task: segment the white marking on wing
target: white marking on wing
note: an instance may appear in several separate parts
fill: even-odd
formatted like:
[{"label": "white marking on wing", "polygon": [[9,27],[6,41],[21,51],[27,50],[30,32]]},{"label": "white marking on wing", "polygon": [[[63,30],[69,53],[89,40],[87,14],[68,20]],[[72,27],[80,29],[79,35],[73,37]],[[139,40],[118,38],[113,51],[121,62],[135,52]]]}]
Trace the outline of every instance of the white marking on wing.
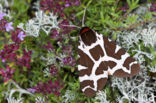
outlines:
[{"label": "white marking on wing", "polygon": [[129,65],[129,68],[131,68],[133,64],[138,64],[137,61],[133,61],[135,62],[131,62]]},{"label": "white marking on wing", "polygon": [[93,74],[89,76],[88,75],[80,76],[79,78],[80,82],[82,82],[86,80],[92,80],[94,84],[94,88],[93,88],[89,86],[84,87],[82,90],[83,92],[88,88],[90,88],[94,90],[95,91],[97,91],[97,81],[102,78],[108,78],[108,75],[106,71],[102,74],[98,75],[93,75]]},{"label": "white marking on wing", "polygon": [[[80,39],[80,45],[77,47],[81,50],[90,57],[90,58],[94,63],[91,73],[88,77],[88,75],[80,76],[79,78],[80,82],[82,82],[86,80],[92,80],[94,84],[94,88],[93,88],[89,86],[84,87],[82,90],[83,91],[84,91],[88,88],[90,88],[94,90],[95,91],[97,91],[97,81],[102,78],[108,78],[108,72],[112,75],[113,75],[115,71],[121,69],[125,72],[129,73],[130,75],[131,71],[131,66],[136,63],[137,65],[137,62],[133,62],[129,65],[130,67],[129,71],[126,67],[123,67],[123,65],[125,61],[130,55],[127,53],[126,53],[122,55],[121,54],[121,59],[119,60],[115,58],[111,57],[106,54],[106,49],[105,51],[104,44],[103,36],[101,33],[100,36],[97,32],[96,34],[97,38],[101,38],[100,39],[96,39],[98,40],[94,43],[90,45],[92,46],[86,46]],[[99,75],[95,75],[95,73],[97,69],[102,61],[112,61],[116,63],[117,65],[111,69],[109,66],[107,71],[104,71],[104,73]],[[100,45],[104,53],[104,56],[99,58],[99,60],[95,61],[93,57],[91,55],[89,51],[91,49],[95,47],[95,46],[99,45]],[[115,53],[117,53],[121,48],[120,46],[116,45]],[[84,46],[84,49],[82,46],[83,44]]]},{"label": "white marking on wing", "polygon": [[79,71],[88,69],[88,67],[80,65],[78,65],[78,69]]},{"label": "white marking on wing", "polygon": [[121,48],[121,46],[120,48],[117,44],[116,46],[115,53],[117,53]]}]

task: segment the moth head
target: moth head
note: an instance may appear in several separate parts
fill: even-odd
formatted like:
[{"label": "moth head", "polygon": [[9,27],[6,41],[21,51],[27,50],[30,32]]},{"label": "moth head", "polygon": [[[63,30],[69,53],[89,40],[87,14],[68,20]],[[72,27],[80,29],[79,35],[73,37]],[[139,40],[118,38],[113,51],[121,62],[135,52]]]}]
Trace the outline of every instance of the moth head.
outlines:
[{"label": "moth head", "polygon": [[96,33],[88,27],[83,27],[82,29],[81,27],[80,33],[80,37],[84,44],[88,46],[92,45],[91,44],[96,42],[97,38],[96,37]]}]

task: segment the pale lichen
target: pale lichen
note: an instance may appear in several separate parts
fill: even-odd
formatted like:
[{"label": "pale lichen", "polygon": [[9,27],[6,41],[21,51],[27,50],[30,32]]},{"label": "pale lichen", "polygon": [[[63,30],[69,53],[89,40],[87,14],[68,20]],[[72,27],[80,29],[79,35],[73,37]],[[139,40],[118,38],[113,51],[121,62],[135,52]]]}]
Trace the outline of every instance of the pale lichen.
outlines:
[{"label": "pale lichen", "polygon": [[63,101],[61,102],[66,103],[72,102],[75,98],[75,93],[74,93],[70,90],[66,90],[65,94],[62,96]]},{"label": "pale lichen", "polygon": [[14,97],[12,98],[7,98],[7,102],[10,103],[23,103],[23,99],[22,98],[16,99]]},{"label": "pale lichen", "polygon": [[109,99],[108,101],[107,98],[106,91],[98,91],[96,95],[95,100],[96,102],[94,103],[110,103]]},{"label": "pale lichen", "polygon": [[60,28],[58,26],[59,22],[57,20],[57,16],[56,16],[51,12],[50,12],[47,14],[46,14],[42,11],[41,10],[35,13],[35,15],[36,17],[32,19],[29,20],[25,25],[22,23],[21,23],[17,26],[22,29],[26,34],[27,36],[31,36],[38,37],[40,33],[41,30],[44,31],[48,36],[50,32],[53,28],[58,29]]}]

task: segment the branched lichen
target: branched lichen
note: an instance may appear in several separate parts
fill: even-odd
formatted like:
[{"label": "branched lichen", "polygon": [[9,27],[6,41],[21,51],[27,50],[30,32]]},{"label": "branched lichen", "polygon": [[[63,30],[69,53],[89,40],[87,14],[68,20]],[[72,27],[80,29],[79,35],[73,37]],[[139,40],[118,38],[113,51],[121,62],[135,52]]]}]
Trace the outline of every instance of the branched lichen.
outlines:
[{"label": "branched lichen", "polygon": [[[13,81],[9,81],[9,85],[8,90],[9,91],[5,92],[7,100],[9,101],[14,101],[13,102],[7,102],[10,103],[16,103],[15,101],[20,101],[18,102],[17,103],[22,103],[21,100],[22,102],[22,95],[25,94],[33,96],[33,94],[24,89],[23,89],[17,84]],[[18,100],[14,99],[13,94],[15,93],[18,92],[19,94],[19,99]],[[11,84],[16,87],[16,89],[14,88],[15,89],[11,88]]]},{"label": "branched lichen", "polygon": [[23,103],[23,99],[22,98],[16,99],[14,97],[12,98],[7,98],[8,103]]},{"label": "branched lichen", "polygon": [[155,48],[156,42],[156,29],[154,28],[156,25],[155,23],[150,23],[152,24],[147,25],[147,28],[140,27],[139,29],[135,29],[135,30],[121,32],[121,35],[118,35],[117,40],[118,43],[122,45],[122,47],[126,48],[126,50],[131,50],[132,53],[134,53],[134,55],[133,57],[139,62],[140,66],[140,71],[138,75],[133,77],[127,78],[118,78],[114,77],[113,80],[112,85],[115,89],[118,88],[122,95],[121,97],[119,96],[117,97],[117,101],[120,103],[124,103],[122,102],[127,101],[130,103],[133,101],[133,102],[144,103],[155,103],[155,99],[156,97],[154,94],[155,87],[154,83],[150,80],[150,77],[148,73],[148,70],[152,72],[156,72],[156,71],[155,67],[147,66],[152,64],[146,63],[145,64],[146,59],[152,60],[155,58],[153,54],[150,53],[150,52],[143,49],[142,50],[141,43],[145,44],[143,46],[148,48],[150,46],[153,48]]},{"label": "branched lichen", "polygon": [[121,99],[117,100],[121,102],[122,103],[124,100],[128,100],[129,102],[130,103],[133,101],[141,103],[154,103],[154,99],[156,96],[154,94],[154,89],[150,86],[152,85],[148,86],[150,85],[146,84],[150,82],[145,79],[144,78],[144,77],[140,75],[132,78],[123,78],[125,79],[121,78],[123,79],[119,78],[115,78],[114,77],[112,86],[115,88],[118,88],[120,92],[121,92],[123,96],[119,98]]},{"label": "branched lichen", "polygon": [[45,102],[45,98],[43,97],[37,96],[39,97],[35,98],[35,102],[36,101],[35,103],[47,103]]},{"label": "branched lichen", "polygon": [[94,103],[110,103],[109,99],[108,101],[107,98],[106,91],[98,91],[95,98],[96,102]]},{"label": "branched lichen", "polygon": [[65,95],[62,96],[63,102],[64,103],[68,103],[75,99],[75,95],[72,91],[68,90],[66,90]]},{"label": "branched lichen", "polygon": [[53,28],[57,29],[59,28],[58,26],[59,22],[57,20],[57,15],[56,17],[53,13],[49,12],[50,13],[46,14],[42,11],[38,11],[37,13],[36,11],[36,17],[32,19],[29,20],[25,25],[25,29],[24,26],[24,24],[22,23],[21,23],[17,26],[22,29],[24,32],[25,30],[25,32],[27,36],[31,36],[38,37],[41,30],[42,30],[48,35]]}]

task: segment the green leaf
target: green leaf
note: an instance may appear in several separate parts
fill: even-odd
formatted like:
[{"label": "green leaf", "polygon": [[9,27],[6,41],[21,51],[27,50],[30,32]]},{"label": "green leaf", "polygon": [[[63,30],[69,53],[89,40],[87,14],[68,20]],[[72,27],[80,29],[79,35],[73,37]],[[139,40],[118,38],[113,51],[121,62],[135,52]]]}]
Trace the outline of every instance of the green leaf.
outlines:
[{"label": "green leaf", "polygon": [[63,80],[65,82],[68,76],[68,74],[65,74]]},{"label": "green leaf", "polygon": [[89,1],[86,6],[87,9],[88,7],[92,2],[92,0],[89,0]]},{"label": "green leaf", "polygon": [[114,31],[113,36],[113,40],[116,40],[117,39],[117,35]]}]

